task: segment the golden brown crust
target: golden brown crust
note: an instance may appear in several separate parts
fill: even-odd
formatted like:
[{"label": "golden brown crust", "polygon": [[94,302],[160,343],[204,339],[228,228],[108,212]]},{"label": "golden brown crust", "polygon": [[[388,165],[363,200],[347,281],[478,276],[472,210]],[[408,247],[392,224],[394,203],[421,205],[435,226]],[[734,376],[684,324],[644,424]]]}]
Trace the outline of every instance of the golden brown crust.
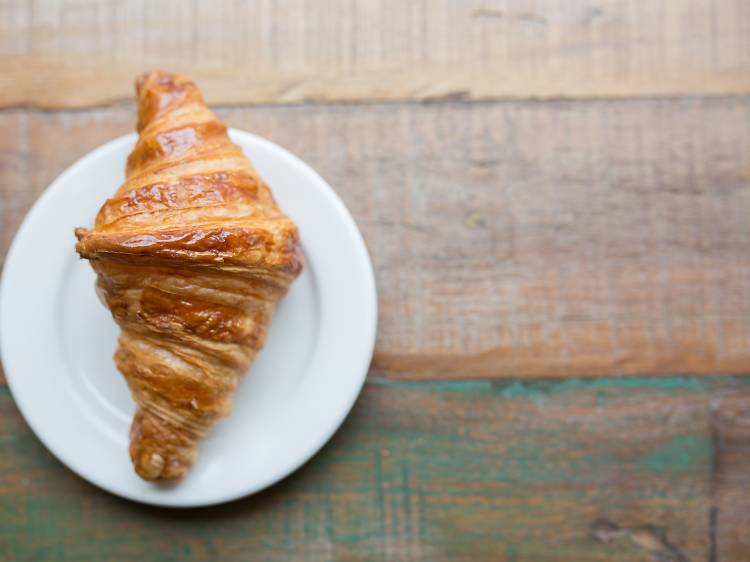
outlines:
[{"label": "golden brown crust", "polygon": [[230,414],[232,392],[264,342],[267,325],[276,303],[304,267],[296,225],[277,207],[268,188],[236,145],[227,137],[226,128],[207,108],[196,85],[187,78],[155,71],[137,79],[139,139],[127,162],[125,183],[100,209],[93,229],[76,229],[78,254],[89,260],[97,274],[97,291],[122,329],[114,361],[127,380],[138,409],[132,423],[130,454],[137,473],[147,480],[182,478],[196,459],[198,442],[222,416]]}]

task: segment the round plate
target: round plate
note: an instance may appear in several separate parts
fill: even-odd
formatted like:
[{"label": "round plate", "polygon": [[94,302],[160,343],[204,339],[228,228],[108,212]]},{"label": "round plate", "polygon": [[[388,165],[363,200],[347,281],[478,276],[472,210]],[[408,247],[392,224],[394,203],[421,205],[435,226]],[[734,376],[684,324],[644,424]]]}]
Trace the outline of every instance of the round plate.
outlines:
[{"label": "round plate", "polygon": [[91,225],[100,206],[124,182],[124,163],[137,138],[133,133],[96,149],[69,168],[41,196],[22,223],[6,259],[0,296],[0,341],[6,376],[16,403],[34,432],[53,454],[83,478],[115,494],[140,502],[169,506],[202,506],[228,501],[261,490],[290,474],[318,451],[342,423],[363,385],[374,346],[377,312],[374,277],[365,244],[351,216],[329,185],[303,161],[279,146],[248,133],[232,130],[229,136],[242,147],[273,192],[279,205],[299,226],[307,266],[278,307],[268,333],[266,345],[235,393],[233,415],[221,421],[201,444],[198,461],[185,479],[173,487],[145,482],[134,473],[128,453],[128,430],[135,408],[126,384],[112,361],[119,329],[94,292],[95,276],[88,262],[75,254],[73,227]]}]

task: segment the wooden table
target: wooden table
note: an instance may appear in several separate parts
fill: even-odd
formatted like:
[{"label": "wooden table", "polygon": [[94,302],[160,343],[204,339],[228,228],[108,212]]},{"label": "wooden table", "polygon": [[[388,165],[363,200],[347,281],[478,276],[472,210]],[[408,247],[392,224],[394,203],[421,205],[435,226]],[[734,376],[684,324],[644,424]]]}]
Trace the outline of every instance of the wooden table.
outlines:
[{"label": "wooden table", "polygon": [[25,212],[54,177],[86,151],[133,128],[132,77],[156,66],[193,75],[225,122],[283,144],[312,164],[339,192],[364,233],[375,266],[380,300],[378,341],[368,382],[349,419],[323,451],[296,474],[264,493],[217,508],[180,511],[144,507],[110,496],[74,476],[44,449],[21,418],[0,374],[0,560],[193,560],[750,561],[750,377],[750,275],[750,4],[744,0],[372,1],[147,2],[11,0],[0,3],[0,251],[3,256]]}]

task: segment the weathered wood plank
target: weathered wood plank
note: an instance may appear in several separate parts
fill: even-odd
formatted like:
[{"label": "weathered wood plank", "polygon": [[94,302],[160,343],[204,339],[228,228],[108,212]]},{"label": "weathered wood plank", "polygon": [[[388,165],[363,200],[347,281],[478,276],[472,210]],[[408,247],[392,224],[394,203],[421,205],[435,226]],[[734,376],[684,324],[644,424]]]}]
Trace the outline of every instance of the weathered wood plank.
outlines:
[{"label": "weathered wood plank", "polygon": [[347,100],[401,100],[459,97],[466,99],[715,95],[750,94],[750,10],[745,0],[679,1],[582,0],[564,1],[443,0],[426,2],[328,0],[312,2],[306,0],[242,2],[199,0],[193,2],[133,0],[128,2],[43,0],[34,2],[11,0],[0,3],[0,106],[79,107],[130,97],[132,76],[155,66],[185,72],[201,80],[211,103],[276,103]]},{"label": "weathered wood plank", "polygon": [[[347,203],[363,232],[375,264],[380,301],[379,334],[373,366],[380,375],[402,377],[576,376],[605,374],[750,373],[750,228],[750,98],[718,99],[521,103],[276,107],[220,110],[228,124],[264,135],[301,155],[326,177]],[[100,143],[132,129],[133,107],[126,106],[82,112],[44,113],[0,112],[0,127],[3,131],[0,173],[0,255],[4,253],[22,215],[45,186],[73,160]]]},{"label": "weathered wood plank", "polygon": [[727,403],[717,405],[714,414],[714,431],[716,442],[716,455],[714,467],[714,510],[712,515],[714,530],[714,545],[717,561],[750,560],[750,400],[737,399]]},{"label": "weathered wood plank", "polygon": [[[710,547],[714,454],[713,411],[749,403],[748,380],[667,378],[531,383],[464,382],[422,383],[371,381],[344,427],[318,457],[285,482],[258,496],[217,508],[183,511],[147,508],[114,498],[84,483],[53,459],[33,437],[16,411],[6,388],[0,388],[0,557],[4,560],[132,560],[158,556],[160,560],[246,560],[249,552],[258,560],[395,560],[508,561],[512,560],[649,561],[660,551],[662,560],[707,560]],[[724,458],[742,453],[725,440]],[[734,505],[748,501],[745,489],[737,489]],[[719,512],[718,523],[731,525],[732,514]],[[718,560],[745,560],[728,555]],[[665,557],[680,552],[685,558]]]}]

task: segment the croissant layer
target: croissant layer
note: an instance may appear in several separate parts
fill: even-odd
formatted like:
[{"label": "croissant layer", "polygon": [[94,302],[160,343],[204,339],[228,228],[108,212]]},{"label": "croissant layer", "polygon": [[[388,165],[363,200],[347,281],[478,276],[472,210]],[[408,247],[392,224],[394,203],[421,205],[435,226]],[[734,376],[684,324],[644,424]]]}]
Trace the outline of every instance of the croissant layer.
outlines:
[{"label": "croissant layer", "polygon": [[197,445],[222,416],[231,414],[233,391],[265,342],[266,330],[277,303],[304,267],[297,227],[278,207],[269,189],[237,145],[229,140],[226,127],[207,107],[196,85],[186,77],[153,71],[136,79],[139,138],[127,161],[125,183],[102,206],[91,229],[78,228],[76,250],[82,258],[88,259],[97,275],[96,291],[121,329],[114,361],[128,384],[137,407],[130,431],[130,454],[136,472],[145,480],[175,480],[184,477],[197,458]]}]

